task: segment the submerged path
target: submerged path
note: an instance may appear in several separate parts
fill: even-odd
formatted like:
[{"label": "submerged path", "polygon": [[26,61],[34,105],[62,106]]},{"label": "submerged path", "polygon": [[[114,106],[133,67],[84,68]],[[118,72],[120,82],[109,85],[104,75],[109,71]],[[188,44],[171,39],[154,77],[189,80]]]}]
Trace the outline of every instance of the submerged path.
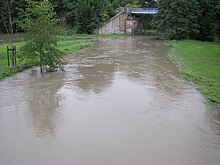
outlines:
[{"label": "submerged path", "polygon": [[220,159],[220,122],[211,114],[205,100],[192,84],[184,80],[177,72],[174,65],[166,58],[167,47],[161,42],[150,38],[142,37],[127,37],[118,39],[99,39],[94,47],[83,50],[68,57],[69,65],[65,66],[66,73],[50,73],[42,74],[28,70],[0,82],[0,165],[58,165],[62,164],[69,165],[219,165]]}]

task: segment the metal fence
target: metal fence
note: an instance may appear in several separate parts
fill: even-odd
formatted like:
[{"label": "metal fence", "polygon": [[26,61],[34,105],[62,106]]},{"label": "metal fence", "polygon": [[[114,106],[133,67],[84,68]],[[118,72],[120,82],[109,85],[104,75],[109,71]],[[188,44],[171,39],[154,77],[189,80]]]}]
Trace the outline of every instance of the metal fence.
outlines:
[{"label": "metal fence", "polygon": [[123,11],[127,13],[140,14],[155,14],[159,11],[158,8],[131,8],[121,7],[116,10],[118,11]]}]

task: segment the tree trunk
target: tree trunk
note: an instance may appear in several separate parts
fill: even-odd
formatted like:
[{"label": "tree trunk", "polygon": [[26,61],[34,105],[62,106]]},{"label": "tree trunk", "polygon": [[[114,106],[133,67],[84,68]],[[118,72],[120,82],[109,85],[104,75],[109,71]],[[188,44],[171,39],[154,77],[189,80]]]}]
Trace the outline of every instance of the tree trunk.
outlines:
[{"label": "tree trunk", "polygon": [[[12,5],[14,1],[15,0],[4,0],[4,5],[6,17],[6,19],[9,19],[7,20],[9,21],[4,20],[4,25],[6,30],[8,34],[9,35],[13,34],[13,27],[12,12]],[[8,25],[7,23],[8,22]]]},{"label": "tree trunk", "polygon": [[8,14],[9,24],[9,28],[10,34],[13,34],[13,25],[11,13],[11,6],[8,6]]}]

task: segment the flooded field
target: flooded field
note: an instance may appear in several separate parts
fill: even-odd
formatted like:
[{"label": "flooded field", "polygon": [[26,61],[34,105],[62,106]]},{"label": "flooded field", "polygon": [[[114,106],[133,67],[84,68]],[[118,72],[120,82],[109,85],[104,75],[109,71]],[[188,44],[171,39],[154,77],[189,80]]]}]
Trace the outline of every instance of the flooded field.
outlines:
[{"label": "flooded field", "polygon": [[152,38],[140,37],[126,37],[117,39],[99,39],[94,47],[80,51],[66,58],[69,63],[65,68],[66,72],[45,73],[41,74],[39,70],[30,69],[9,78],[0,81],[0,165],[105,165],[220,165],[220,121],[209,112],[209,108],[205,100],[192,84],[183,79],[176,70],[174,65],[165,57],[168,49],[163,43]]}]

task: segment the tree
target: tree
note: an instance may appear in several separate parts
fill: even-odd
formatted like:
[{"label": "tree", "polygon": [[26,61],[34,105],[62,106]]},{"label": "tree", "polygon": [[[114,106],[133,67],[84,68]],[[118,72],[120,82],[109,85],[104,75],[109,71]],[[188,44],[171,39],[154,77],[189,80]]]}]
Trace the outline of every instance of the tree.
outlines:
[{"label": "tree", "polygon": [[141,7],[141,3],[140,5],[138,0],[127,0],[126,3],[125,7],[132,8],[137,8]]},{"label": "tree", "polygon": [[12,14],[13,10],[12,11],[13,5],[15,1],[16,0],[2,0],[1,4],[2,2],[2,6],[3,4],[1,11],[2,9],[2,21],[5,29],[8,35],[9,33],[9,35],[13,34],[13,30],[14,20],[12,16],[13,12]]},{"label": "tree", "polygon": [[17,31],[16,26],[16,20],[18,16],[17,14],[18,8],[25,8],[26,3],[25,0],[17,0],[19,1],[11,0],[0,0],[0,5],[1,3],[0,10],[0,32],[5,32],[10,35]]},{"label": "tree", "polygon": [[64,63],[62,60],[62,54],[56,47],[58,39],[54,34],[56,29],[57,21],[55,18],[55,14],[52,9],[54,9],[52,5],[48,0],[36,1],[27,0],[28,6],[25,10],[21,10],[19,16],[20,14],[20,19],[17,24],[27,33],[26,38],[27,38],[27,42],[22,50],[22,57],[29,60],[31,65],[40,66],[41,70],[51,71],[55,71],[57,68],[61,68]]},{"label": "tree", "polygon": [[101,0],[103,1],[95,0],[74,0],[76,1],[68,0],[63,0],[65,1],[65,5],[64,5],[68,10],[68,16],[71,21],[76,28],[78,33],[93,33],[93,30],[97,28],[105,21],[110,17],[111,17],[113,12],[111,3],[107,0]]},{"label": "tree", "polygon": [[199,30],[200,32],[197,38],[200,40],[207,40],[211,41],[213,40],[215,35],[217,34],[216,29],[219,25],[220,15],[220,1],[218,0],[208,0],[210,1],[204,0],[199,0],[200,10],[201,11],[199,17],[198,21],[199,25]]},{"label": "tree", "polygon": [[142,0],[111,0],[113,1],[109,1],[113,4],[113,6],[115,9],[119,7],[140,7],[142,2],[139,2]]},{"label": "tree", "polygon": [[156,7],[158,3],[158,1],[156,0],[138,0],[142,2],[140,2],[143,7],[152,8],[152,7]]},{"label": "tree", "polygon": [[78,0],[78,2],[76,2],[75,16],[77,27],[77,31],[80,33],[92,33],[94,29],[100,25],[100,19],[99,14],[101,14],[98,2],[100,1],[94,0]]},{"label": "tree", "polygon": [[199,27],[198,18],[200,10],[198,1],[196,0],[160,0],[159,3],[159,11],[155,17],[154,20],[154,24],[156,27],[158,33],[164,33],[168,35],[168,38],[173,39],[182,39],[195,38],[196,36],[199,32]]},{"label": "tree", "polygon": [[[143,28],[146,29],[153,29],[152,22],[153,19],[155,15],[149,14],[147,15],[141,15],[139,16],[143,22]],[[156,0],[139,0],[142,6],[140,7],[145,8],[157,8],[157,6],[158,4]]]},{"label": "tree", "polygon": [[210,1],[204,0],[159,0],[159,11],[154,20],[154,25],[159,33],[164,33],[168,35],[172,39],[185,39],[189,38],[193,39],[206,40],[213,41],[216,37],[217,41],[219,37],[219,32],[220,4],[220,0],[208,0]]}]

